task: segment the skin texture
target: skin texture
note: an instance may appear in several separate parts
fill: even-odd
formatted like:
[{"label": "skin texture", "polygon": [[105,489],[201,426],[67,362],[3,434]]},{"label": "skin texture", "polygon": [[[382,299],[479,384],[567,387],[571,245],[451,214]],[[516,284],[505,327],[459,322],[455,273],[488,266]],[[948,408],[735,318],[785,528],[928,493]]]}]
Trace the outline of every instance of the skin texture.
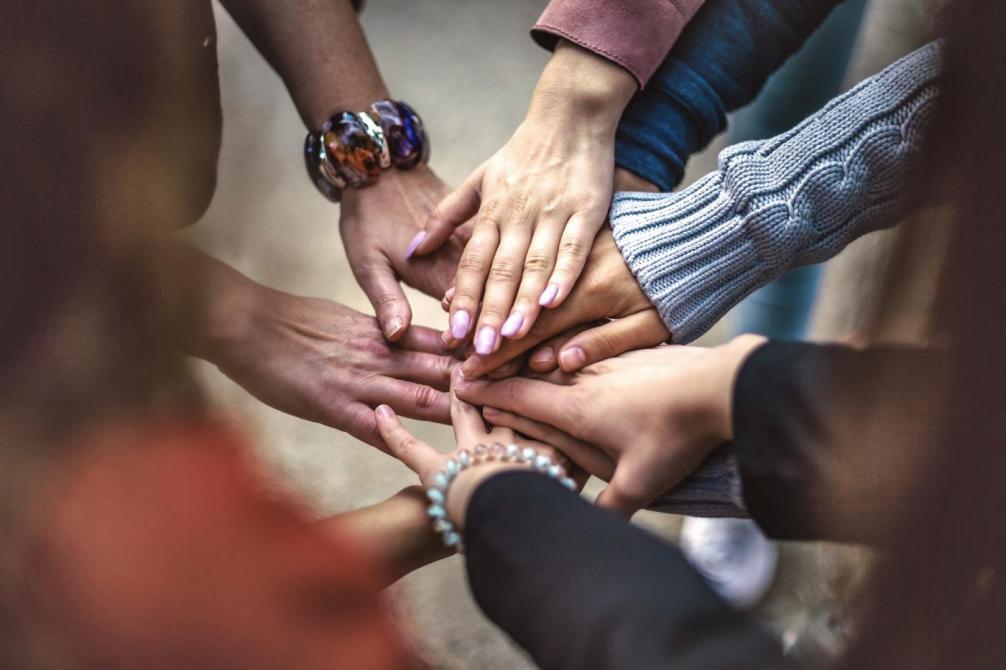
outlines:
[{"label": "skin texture", "polygon": [[465,244],[471,233],[471,226],[462,226],[435,252],[420,258],[406,259],[407,245],[448,190],[447,185],[427,167],[421,166],[407,172],[386,171],[374,184],[366,188],[344,192],[340,215],[340,231],[354,275],[371,302],[386,337],[394,342],[401,339],[411,323],[412,313],[399,280],[431,296],[441,297],[452,282]]},{"label": "skin texture", "polygon": [[[270,0],[224,0],[224,6],[284,81],[307,128],[315,131],[334,113],[346,110],[362,111],[376,100],[390,97],[349,0],[300,0],[296,2],[274,2]],[[353,273],[373,306],[386,338],[398,342],[411,324],[411,308],[399,284],[399,280],[437,298],[449,287],[470,231],[465,227],[444,238],[443,248],[419,262],[406,263],[406,247],[450,189],[424,165],[407,172],[388,170],[371,187],[345,190],[341,204],[339,226]]]},{"label": "skin texture", "polygon": [[[488,356],[471,355],[461,367],[466,378],[474,379],[512,362],[520,362],[522,355],[543,343],[546,347],[532,354],[532,367],[542,371],[554,369],[556,351],[567,352],[558,359],[564,370],[573,371],[586,365],[630,350],[653,346],[668,340],[669,334],[655,309],[642,291],[622,257],[609,230],[605,228],[597,235],[584,272],[562,306],[544,312],[522,339],[508,341],[496,352]],[[449,338],[447,346],[457,346],[459,342]],[[593,326],[597,321],[601,324],[578,333],[585,326]]]},{"label": "skin texture", "polygon": [[564,302],[582,270],[596,233],[602,226],[611,200],[614,166],[614,135],[619,117],[637,87],[630,73],[589,51],[561,42],[538,82],[527,116],[509,141],[436,208],[415,251],[418,257],[441,247],[456,228],[475,216],[473,231],[457,270],[450,322],[455,339],[474,337],[475,349],[484,356],[496,350],[504,338],[521,339],[530,331],[542,307],[556,307]]},{"label": "skin texture", "polygon": [[408,417],[446,423],[449,419],[449,374],[456,360],[444,354],[436,330],[414,326],[396,343],[387,342],[376,320],[338,303],[279,292],[253,282],[231,268],[198,252],[191,252],[190,261],[199,268],[209,296],[203,332],[186,346],[187,351],[211,362],[258,399],[279,410],[345,431],[373,446],[384,449],[370,408],[386,402]]},{"label": "skin texture", "polygon": [[[380,432],[392,454],[418,475],[424,488],[431,486],[434,475],[443,469],[445,462],[463,450],[472,451],[477,444],[490,445],[496,442],[505,445],[515,443],[521,447],[530,447],[537,452],[548,456],[568,470],[582,486],[584,479],[582,472],[572,472],[570,460],[551,445],[524,437],[505,427],[487,427],[477,409],[452,394],[451,417],[456,439],[456,448],[448,453],[442,453],[413,436],[406,430],[390,407],[381,404],[374,412]],[[464,528],[465,515],[471,496],[481,483],[491,476],[505,470],[528,469],[527,465],[502,462],[490,462],[468,468],[456,477],[448,491],[446,506],[449,515],[459,528]],[[460,382],[460,375],[455,374],[454,383]]]},{"label": "skin texture", "polygon": [[[611,482],[598,498],[598,504],[631,514],[677,483],[701,463],[718,444],[732,437],[731,400],[736,375],[746,357],[764,342],[764,338],[747,335],[715,348],[668,346],[632,352],[587,367],[573,375],[558,372],[541,379],[515,378],[498,381],[462,381],[455,386],[455,393],[465,401],[484,407],[484,417],[495,425],[506,426],[565,449],[571,444],[585,445],[566,454],[582,468]],[[609,458],[608,464],[595,455],[588,463],[582,455],[588,442]]]}]

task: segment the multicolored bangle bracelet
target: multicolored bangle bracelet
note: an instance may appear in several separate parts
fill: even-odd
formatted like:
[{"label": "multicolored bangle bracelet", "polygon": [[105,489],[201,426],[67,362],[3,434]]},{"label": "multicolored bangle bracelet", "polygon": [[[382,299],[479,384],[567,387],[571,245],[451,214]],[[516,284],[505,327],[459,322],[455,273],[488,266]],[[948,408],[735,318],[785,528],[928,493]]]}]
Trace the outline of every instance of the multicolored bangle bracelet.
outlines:
[{"label": "multicolored bangle bracelet", "polygon": [[430,504],[427,513],[431,520],[434,531],[440,535],[445,546],[456,549],[461,554],[464,550],[462,536],[448,516],[446,504],[448,490],[458,474],[472,466],[495,461],[510,462],[527,465],[534,470],[556,480],[564,487],[576,491],[576,484],[572,478],[568,477],[564,468],[545,455],[539,454],[529,447],[521,448],[515,444],[504,445],[494,442],[490,447],[480,444],[475,447],[473,451],[461,450],[455,458],[448,459],[445,463],[444,468],[433,477],[432,486],[426,491]]},{"label": "multicolored bangle bracelet", "polygon": [[309,133],[305,139],[304,156],[309,177],[321,193],[331,201],[338,202],[345,187],[361,188],[371,183],[380,176],[382,171],[393,166],[401,170],[408,170],[428,161],[430,146],[422,121],[412,108],[402,101],[380,100],[372,104],[368,111],[358,113],[341,112],[331,117],[318,131]]}]

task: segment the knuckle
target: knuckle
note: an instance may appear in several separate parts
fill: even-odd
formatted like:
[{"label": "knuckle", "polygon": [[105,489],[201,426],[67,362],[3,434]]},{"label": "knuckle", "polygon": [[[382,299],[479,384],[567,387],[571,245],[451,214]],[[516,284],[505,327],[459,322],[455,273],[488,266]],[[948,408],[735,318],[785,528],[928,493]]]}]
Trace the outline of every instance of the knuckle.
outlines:
[{"label": "knuckle", "polygon": [[497,260],[492,266],[489,273],[489,279],[493,281],[510,283],[516,280],[519,276],[516,264],[509,260]]},{"label": "knuckle", "polygon": [[425,386],[418,386],[414,392],[414,401],[418,409],[429,409],[435,406],[439,397],[439,393],[431,387]]},{"label": "knuckle", "polygon": [[486,264],[486,256],[479,251],[471,251],[463,256],[460,261],[458,267],[459,272],[468,273],[481,273]]},{"label": "knuckle", "polygon": [[569,262],[584,255],[587,250],[587,246],[581,238],[574,236],[563,240],[560,244],[559,251],[561,261]]},{"label": "knuckle", "polygon": [[552,257],[544,254],[532,253],[527,256],[524,265],[524,270],[526,274],[544,274],[550,272],[552,268]]}]

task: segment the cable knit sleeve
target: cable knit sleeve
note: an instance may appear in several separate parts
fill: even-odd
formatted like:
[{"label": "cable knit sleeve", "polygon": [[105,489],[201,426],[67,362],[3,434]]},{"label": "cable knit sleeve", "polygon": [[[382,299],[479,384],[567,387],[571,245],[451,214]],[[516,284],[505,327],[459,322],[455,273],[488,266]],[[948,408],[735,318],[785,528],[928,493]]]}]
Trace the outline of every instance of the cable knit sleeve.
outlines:
[{"label": "cable knit sleeve", "polygon": [[910,166],[920,153],[925,130],[934,113],[938,92],[941,46],[936,41],[906,57],[836,99],[794,129],[769,140],[736,144],[719,155],[719,169],[680,192],[657,194],[623,192],[615,195],[610,217],[615,239],[626,261],[677,342],[688,342],[700,336],[745,296],[797,266],[820,262],[835,255],[858,236],[895,223],[907,191]]}]

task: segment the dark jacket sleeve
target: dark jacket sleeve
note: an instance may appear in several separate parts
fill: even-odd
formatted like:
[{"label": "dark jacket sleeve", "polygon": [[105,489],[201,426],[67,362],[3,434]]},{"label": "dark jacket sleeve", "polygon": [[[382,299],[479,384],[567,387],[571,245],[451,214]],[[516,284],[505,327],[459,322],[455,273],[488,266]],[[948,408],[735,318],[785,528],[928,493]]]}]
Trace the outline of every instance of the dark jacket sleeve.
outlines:
[{"label": "dark jacket sleeve", "polygon": [[677,550],[608,511],[596,508],[543,475],[527,472],[508,472],[492,477],[476,491],[469,506],[465,536],[469,581],[476,599],[486,614],[532,656],[543,669],[633,669],[790,668],[777,643],[742,614],[730,608],[713,593]]},{"label": "dark jacket sleeve", "polygon": [[790,56],[795,53],[838,3],[838,0],[707,0],[653,76],[646,88],[637,93],[623,114],[616,138],[616,164],[656,184],[661,190],[670,191],[680,183],[689,156],[702,149],[726,127],[726,114],[752,101],[771,74]]},{"label": "dark jacket sleeve", "polygon": [[935,350],[888,346],[859,350],[839,346],[789,342],[771,342],[756,350],[742,366],[735,385],[733,411],[735,446],[746,509],[767,534],[778,539],[814,539],[874,543],[888,536],[899,515],[899,507],[919,468],[930,457],[932,420],[945,404],[946,354]]}]

